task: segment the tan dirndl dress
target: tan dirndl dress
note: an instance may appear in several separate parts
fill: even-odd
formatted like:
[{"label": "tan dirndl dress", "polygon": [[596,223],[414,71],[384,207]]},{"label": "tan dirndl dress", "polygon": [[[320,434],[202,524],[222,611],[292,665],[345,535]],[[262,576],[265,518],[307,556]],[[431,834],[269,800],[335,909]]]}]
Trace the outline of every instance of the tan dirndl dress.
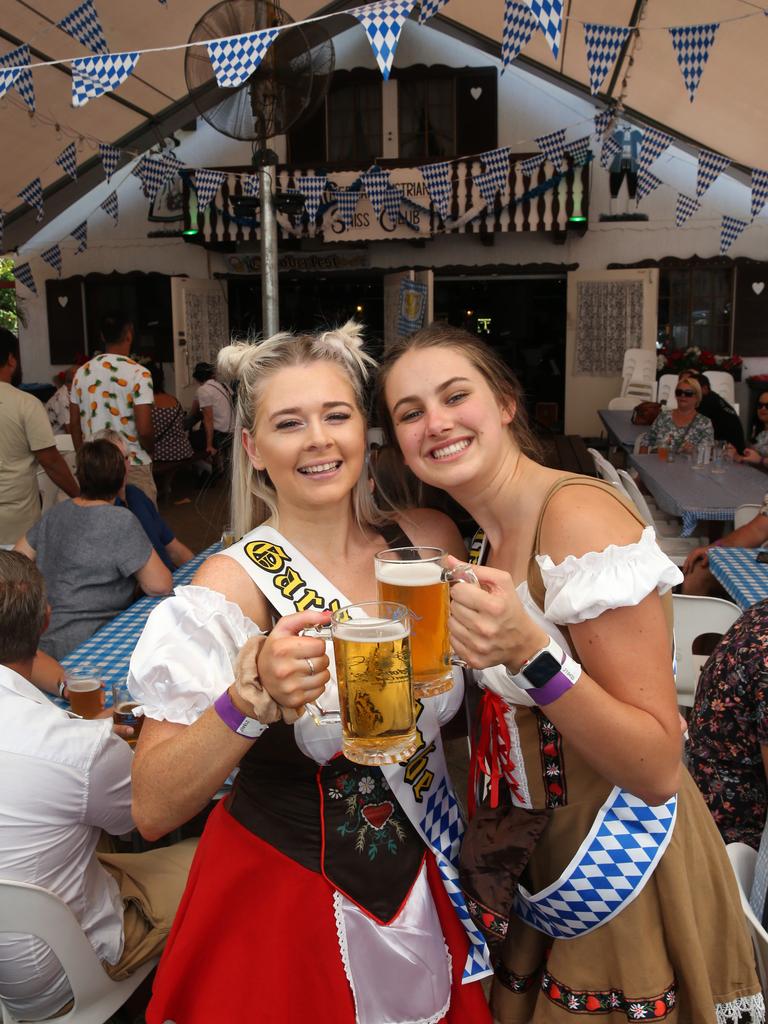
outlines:
[{"label": "tan dirndl dress", "polygon": [[[612,919],[582,937],[555,940],[528,925],[512,913],[490,1001],[495,1020],[501,1024],[564,1024],[571,1016],[605,1021],[666,1020],[681,1024],[757,1024],[765,1019],[763,1000],[736,883],[723,843],[704,802],[688,772],[683,769],[674,834],[657,867],[639,895]],[[539,709],[516,704],[510,714],[513,749],[531,806],[553,808],[552,816],[521,881],[532,895],[556,881],[574,856],[612,788],[564,739]],[[556,624],[543,615],[534,572],[519,591],[526,608],[559,640],[568,638]],[[582,590],[601,586],[594,559]],[[573,560],[574,577],[578,578],[580,560]],[[610,584],[620,587],[613,572]]]}]

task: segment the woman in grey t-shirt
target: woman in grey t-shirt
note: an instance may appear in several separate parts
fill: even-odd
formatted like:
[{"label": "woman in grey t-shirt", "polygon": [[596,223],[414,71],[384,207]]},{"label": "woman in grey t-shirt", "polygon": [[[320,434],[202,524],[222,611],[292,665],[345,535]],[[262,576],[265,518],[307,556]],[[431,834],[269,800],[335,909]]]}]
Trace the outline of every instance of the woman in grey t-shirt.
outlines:
[{"label": "woman in grey t-shirt", "polygon": [[172,587],[171,575],[154,550],[138,519],[126,508],[116,507],[114,503],[124,481],[126,469],[124,456],[116,446],[105,440],[85,443],[78,452],[76,476],[80,485],[80,496],[57,504],[16,544],[16,549],[36,561],[45,579],[51,614],[49,625],[40,642],[41,649],[57,659],[64,657],[132,602],[137,585],[147,594],[157,596],[169,593]]}]

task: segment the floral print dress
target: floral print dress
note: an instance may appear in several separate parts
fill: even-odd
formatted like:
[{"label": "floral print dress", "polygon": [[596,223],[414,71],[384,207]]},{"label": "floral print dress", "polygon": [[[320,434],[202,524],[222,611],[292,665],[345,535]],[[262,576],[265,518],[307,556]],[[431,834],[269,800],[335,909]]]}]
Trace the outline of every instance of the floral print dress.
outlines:
[{"label": "floral print dress", "polygon": [[749,446],[759,453],[763,457],[768,456],[768,430],[763,430],[756,436],[754,440]]},{"label": "floral print dress", "polygon": [[687,750],[691,772],[726,843],[744,842],[758,849],[768,809],[768,790],[760,746],[768,744],[768,599],[747,610],[725,635],[707,662],[700,678],[690,723]]},{"label": "floral print dress", "polygon": [[676,425],[669,411],[662,411],[646,433],[644,444],[650,447],[665,446],[677,451],[688,445],[714,443],[714,432],[711,420],[698,413],[687,427]]}]

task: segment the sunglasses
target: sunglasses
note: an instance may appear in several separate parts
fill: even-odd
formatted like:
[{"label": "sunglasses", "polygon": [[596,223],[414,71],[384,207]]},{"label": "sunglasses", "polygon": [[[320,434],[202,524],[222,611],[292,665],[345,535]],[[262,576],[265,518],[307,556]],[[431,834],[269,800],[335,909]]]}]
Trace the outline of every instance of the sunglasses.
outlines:
[{"label": "sunglasses", "polygon": [[757,409],[768,409],[768,402],[758,402],[757,405]]},{"label": "sunglasses", "polygon": [[696,392],[692,390],[677,388],[674,393],[676,398],[683,397],[691,397],[695,396]]}]

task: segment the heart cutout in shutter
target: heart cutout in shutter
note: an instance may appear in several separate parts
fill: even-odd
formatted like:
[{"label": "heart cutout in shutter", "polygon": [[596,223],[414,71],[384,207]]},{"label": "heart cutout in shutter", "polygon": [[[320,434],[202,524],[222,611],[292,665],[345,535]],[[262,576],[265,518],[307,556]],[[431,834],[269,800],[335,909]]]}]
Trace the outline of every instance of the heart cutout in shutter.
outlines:
[{"label": "heart cutout in shutter", "polygon": [[57,301],[61,308],[66,308],[68,301],[68,296],[62,295],[63,296],[58,296]]},{"label": "heart cutout in shutter", "polygon": [[763,291],[765,287],[765,282],[761,281],[757,282],[752,282],[752,289],[755,294],[759,296]]},{"label": "heart cutout in shutter", "polygon": [[482,87],[472,87],[470,90],[470,94],[473,100],[478,100],[481,96],[483,91]]}]

